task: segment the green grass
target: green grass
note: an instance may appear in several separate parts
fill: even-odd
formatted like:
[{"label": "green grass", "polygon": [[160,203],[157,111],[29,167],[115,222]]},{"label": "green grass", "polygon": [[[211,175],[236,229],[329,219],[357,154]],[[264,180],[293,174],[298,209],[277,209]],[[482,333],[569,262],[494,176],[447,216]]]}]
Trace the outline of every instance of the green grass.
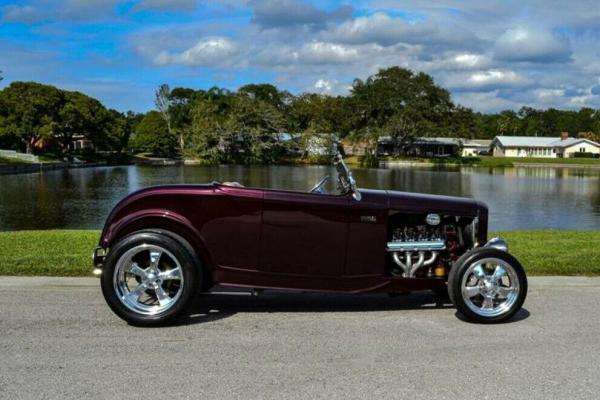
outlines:
[{"label": "green grass", "polygon": [[[30,231],[0,232],[0,275],[91,276],[91,253],[98,241],[100,232],[93,230],[50,230],[46,231]],[[496,232],[489,236],[498,235],[508,240],[510,252],[520,260],[529,275],[600,275],[600,231],[577,231],[543,230],[537,231]]]},{"label": "green grass", "polygon": [[12,165],[19,164],[31,164],[31,162],[22,160],[16,158],[8,157],[1,157],[0,155],[0,165],[3,164],[8,164]]},{"label": "green grass", "polygon": [[595,165],[600,166],[600,159],[584,158],[534,158],[525,157],[521,158],[515,157],[503,157],[481,156],[474,160],[480,159],[476,164],[477,166],[488,167],[512,167],[515,163],[520,164],[554,164],[577,165]]},{"label": "green grass", "polygon": [[48,230],[44,231],[28,231],[0,232],[0,275],[36,275],[59,276],[82,276],[91,275],[91,254],[98,242],[100,232],[93,230]]}]

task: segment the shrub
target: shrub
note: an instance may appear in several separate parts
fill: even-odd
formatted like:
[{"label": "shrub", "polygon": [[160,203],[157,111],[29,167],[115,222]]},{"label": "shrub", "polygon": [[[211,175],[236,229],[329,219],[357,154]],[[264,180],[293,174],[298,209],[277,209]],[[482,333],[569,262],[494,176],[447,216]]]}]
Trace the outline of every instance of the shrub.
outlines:
[{"label": "shrub", "polygon": [[571,156],[573,158],[598,158],[598,155],[594,153],[588,152],[579,152],[575,153],[572,153]]}]

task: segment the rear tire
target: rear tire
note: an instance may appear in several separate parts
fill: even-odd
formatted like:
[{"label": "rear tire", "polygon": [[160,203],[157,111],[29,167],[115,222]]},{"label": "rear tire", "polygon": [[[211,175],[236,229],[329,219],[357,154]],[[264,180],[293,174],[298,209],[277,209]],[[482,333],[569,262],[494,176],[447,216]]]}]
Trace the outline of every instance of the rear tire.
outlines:
[{"label": "rear tire", "polygon": [[139,231],[124,237],[112,246],[107,256],[101,279],[102,292],[110,308],[120,317],[130,324],[140,326],[156,326],[171,323],[185,312],[194,294],[200,288],[202,275],[199,271],[200,266],[189,245],[183,239],[177,240],[166,234],[153,231]]},{"label": "rear tire", "polygon": [[448,291],[451,300],[456,307],[458,312],[470,321],[480,323],[499,323],[508,320],[521,309],[527,294],[527,279],[523,268],[517,259],[506,252],[493,248],[479,248],[466,253],[455,263],[450,272],[448,283]]}]

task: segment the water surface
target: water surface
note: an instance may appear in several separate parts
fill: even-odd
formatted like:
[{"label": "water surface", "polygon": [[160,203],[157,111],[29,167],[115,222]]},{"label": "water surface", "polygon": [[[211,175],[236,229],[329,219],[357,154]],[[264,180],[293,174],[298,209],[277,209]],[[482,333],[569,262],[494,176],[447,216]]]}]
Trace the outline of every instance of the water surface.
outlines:
[{"label": "water surface", "polygon": [[[126,194],[146,186],[175,183],[204,183],[216,180],[236,180],[248,186],[301,190],[308,190],[325,174],[335,177],[335,169],[324,166],[180,166],[159,167],[139,166],[119,166],[51,171],[43,173],[0,176],[0,230],[87,228],[99,229],[113,206]],[[365,187],[470,197],[485,201],[490,209],[490,229],[495,230],[538,229],[550,228],[561,229],[600,229],[600,170],[567,168],[526,167],[499,169],[469,168],[442,169],[401,167],[386,169],[353,169],[360,187]],[[333,190],[333,182],[328,187]]]}]

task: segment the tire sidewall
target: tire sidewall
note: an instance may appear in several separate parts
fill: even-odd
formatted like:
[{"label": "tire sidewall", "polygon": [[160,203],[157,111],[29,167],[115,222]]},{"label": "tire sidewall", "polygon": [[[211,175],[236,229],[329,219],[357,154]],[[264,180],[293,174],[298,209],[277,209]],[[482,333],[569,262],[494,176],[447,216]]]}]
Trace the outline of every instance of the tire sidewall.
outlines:
[{"label": "tire sidewall", "polygon": [[[450,272],[448,283],[448,291],[451,300],[456,307],[458,312],[464,316],[470,321],[480,323],[497,323],[506,321],[515,315],[521,308],[525,300],[528,288],[526,274],[521,264],[515,257],[508,253],[494,248],[477,248],[461,256],[456,262]],[[467,305],[462,295],[462,282],[463,276],[471,264],[485,258],[498,258],[509,264],[515,270],[519,283],[519,294],[517,300],[508,312],[494,317],[488,317],[480,315],[472,311]]]},{"label": "tire sidewall", "polygon": [[[121,239],[112,247],[107,255],[101,278],[101,289],[106,301],[112,310],[120,317],[132,325],[145,326],[157,326],[171,322],[182,314],[187,307],[195,291],[200,286],[198,269],[200,266],[196,264],[194,255],[190,254],[187,246],[178,242],[167,235],[149,231],[142,231],[133,233]],[[162,247],[169,251],[177,260],[180,264],[184,280],[183,290],[175,305],[162,312],[154,315],[145,315],[137,313],[129,309],[122,303],[114,289],[113,278],[117,263],[126,251],[141,244],[150,244]]]}]

